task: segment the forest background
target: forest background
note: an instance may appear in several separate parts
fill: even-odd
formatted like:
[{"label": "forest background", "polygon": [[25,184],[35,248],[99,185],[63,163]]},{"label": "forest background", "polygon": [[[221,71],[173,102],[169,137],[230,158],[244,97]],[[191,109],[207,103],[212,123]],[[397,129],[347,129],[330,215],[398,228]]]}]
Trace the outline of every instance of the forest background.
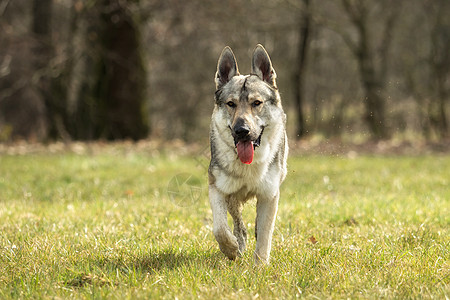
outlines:
[{"label": "forest background", "polygon": [[213,108],[214,82],[217,60],[224,46],[229,45],[234,50],[242,73],[249,73],[251,53],[258,42],[263,44],[270,54],[278,76],[278,83],[287,115],[289,137],[297,139],[312,135],[357,141],[389,139],[395,137],[428,141],[443,141],[449,138],[450,49],[450,0],[412,0],[406,1],[376,0],[288,0],[254,1],[232,0],[222,1],[136,0],[0,0],[0,142],[20,140],[49,141],[146,139],[181,140],[188,142],[207,142],[210,116]]}]

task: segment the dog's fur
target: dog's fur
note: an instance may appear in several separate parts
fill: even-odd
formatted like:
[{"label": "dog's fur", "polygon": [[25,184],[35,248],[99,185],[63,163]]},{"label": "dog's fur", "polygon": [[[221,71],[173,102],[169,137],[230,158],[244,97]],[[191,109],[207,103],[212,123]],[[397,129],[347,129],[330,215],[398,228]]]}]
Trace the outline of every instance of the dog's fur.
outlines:
[{"label": "dog's fur", "polygon": [[[219,59],[215,79],[216,86],[215,103],[210,130],[211,158],[209,169],[209,195],[213,218],[213,232],[221,250],[231,261],[246,250],[247,232],[241,215],[243,204],[249,199],[256,196],[257,200],[256,208],[257,212],[255,227],[256,244],[255,259],[257,263],[269,263],[272,238],[280,193],[279,188],[287,173],[286,163],[288,152],[288,146],[285,128],[286,118],[276,84],[276,74],[269,57],[263,46],[257,45],[253,53],[251,75],[240,75],[234,54],[229,47],[225,47]],[[253,162],[244,164],[239,158],[236,146],[240,141],[251,142],[254,149]],[[227,223],[227,210],[234,220],[233,235]]]}]

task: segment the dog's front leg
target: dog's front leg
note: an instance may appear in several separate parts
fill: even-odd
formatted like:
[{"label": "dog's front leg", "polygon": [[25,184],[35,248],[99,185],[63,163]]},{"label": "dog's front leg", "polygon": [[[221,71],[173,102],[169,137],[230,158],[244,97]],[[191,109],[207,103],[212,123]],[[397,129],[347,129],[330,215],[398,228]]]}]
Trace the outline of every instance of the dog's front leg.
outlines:
[{"label": "dog's front leg", "polygon": [[279,192],[278,190],[274,196],[262,195],[257,195],[257,214],[256,221],[257,225],[256,232],[257,239],[256,243],[255,258],[255,262],[258,264],[262,263],[267,264],[270,258],[271,244],[272,237],[274,229],[278,205],[279,196]]},{"label": "dog's front leg", "polygon": [[229,197],[227,203],[228,211],[233,219],[234,225],[233,234],[237,239],[239,246],[239,255],[241,256],[245,252],[247,240],[247,231],[244,223],[242,217],[242,211],[243,207],[242,203],[234,197]]},{"label": "dog's front leg", "polygon": [[214,185],[209,185],[209,196],[213,217],[213,232],[216,239],[219,244],[220,249],[230,260],[234,260],[237,256],[239,251],[239,245],[236,237],[232,234],[230,229],[227,223],[227,206],[226,202],[225,195],[218,190]]}]

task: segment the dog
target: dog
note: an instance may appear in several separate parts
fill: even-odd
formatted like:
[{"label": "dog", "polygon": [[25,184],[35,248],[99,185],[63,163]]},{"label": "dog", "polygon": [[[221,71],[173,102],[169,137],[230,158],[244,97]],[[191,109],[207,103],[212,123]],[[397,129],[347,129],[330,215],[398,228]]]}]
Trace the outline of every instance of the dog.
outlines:
[{"label": "dog", "polygon": [[[284,181],[287,171],[288,143],[286,133],[286,116],[283,110],[276,82],[276,74],[269,56],[263,46],[258,44],[253,53],[250,75],[240,75],[234,54],[230,47],[225,47],[220,55],[215,76],[216,91],[214,108],[211,119],[210,134],[211,159],[208,172],[209,182],[209,196],[213,219],[213,233],[221,251],[232,261],[245,252],[247,240],[247,230],[242,218],[242,210],[246,200],[257,197],[255,230],[256,244],[254,259],[257,264],[269,264],[271,245],[280,194],[280,185]],[[234,226],[232,233],[227,223],[227,210],[232,217]]]}]

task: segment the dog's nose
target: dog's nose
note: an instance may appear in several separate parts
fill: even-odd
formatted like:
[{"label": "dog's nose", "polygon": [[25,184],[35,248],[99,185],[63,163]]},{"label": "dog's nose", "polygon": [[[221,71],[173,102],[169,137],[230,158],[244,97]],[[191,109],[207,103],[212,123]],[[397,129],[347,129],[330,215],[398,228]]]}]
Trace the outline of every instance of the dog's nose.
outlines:
[{"label": "dog's nose", "polygon": [[238,126],[234,128],[234,131],[235,133],[238,138],[242,138],[246,137],[249,133],[250,132],[248,128],[244,125],[242,126]]}]

